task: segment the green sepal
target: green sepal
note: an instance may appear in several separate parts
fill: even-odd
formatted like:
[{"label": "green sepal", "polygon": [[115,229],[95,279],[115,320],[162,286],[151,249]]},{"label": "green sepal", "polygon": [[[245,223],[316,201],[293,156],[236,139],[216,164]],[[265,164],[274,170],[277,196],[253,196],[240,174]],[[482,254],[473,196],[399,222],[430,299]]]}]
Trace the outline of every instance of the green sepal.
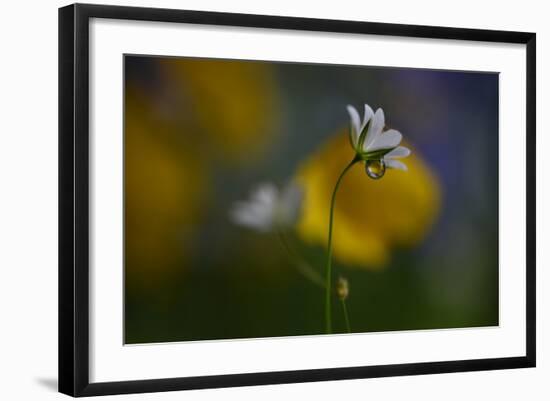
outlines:
[{"label": "green sepal", "polygon": [[395,147],[394,148],[380,149],[374,151],[368,152],[363,152],[359,154],[362,160],[379,160],[383,158],[386,154],[392,151]]},{"label": "green sepal", "polygon": [[371,117],[361,132],[358,141],[358,145],[356,150],[360,153],[363,148],[363,145],[369,128],[371,125],[372,119]]}]

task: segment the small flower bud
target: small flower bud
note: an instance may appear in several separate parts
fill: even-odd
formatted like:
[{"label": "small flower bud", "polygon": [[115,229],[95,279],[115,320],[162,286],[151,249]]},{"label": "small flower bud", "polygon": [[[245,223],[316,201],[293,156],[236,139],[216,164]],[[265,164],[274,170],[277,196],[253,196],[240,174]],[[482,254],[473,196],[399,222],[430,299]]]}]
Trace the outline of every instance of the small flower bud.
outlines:
[{"label": "small flower bud", "polygon": [[336,285],[336,292],[338,297],[342,300],[348,299],[347,298],[349,294],[349,286],[348,281],[347,279],[343,277],[339,277],[337,282]]}]

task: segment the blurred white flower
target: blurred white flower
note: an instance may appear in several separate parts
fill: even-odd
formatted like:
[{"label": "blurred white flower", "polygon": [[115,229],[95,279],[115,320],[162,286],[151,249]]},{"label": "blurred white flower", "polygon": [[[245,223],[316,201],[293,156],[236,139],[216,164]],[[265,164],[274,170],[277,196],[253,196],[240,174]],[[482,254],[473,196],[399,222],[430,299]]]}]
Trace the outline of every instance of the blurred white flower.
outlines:
[{"label": "blurred white flower", "polygon": [[263,232],[268,232],[278,230],[283,230],[292,227],[296,222],[299,216],[301,209],[303,197],[303,189],[295,183],[289,183],[281,191],[273,183],[264,183],[259,185],[251,192],[249,200],[236,202],[233,206],[230,212],[230,218],[234,223]]},{"label": "blurred white flower", "polygon": [[350,132],[350,142],[356,153],[358,158],[366,162],[373,161],[384,164],[383,168],[391,168],[405,170],[407,169],[406,165],[396,159],[405,157],[410,154],[410,150],[403,146],[398,146],[402,139],[402,134],[398,131],[394,129],[384,130],[385,124],[385,118],[383,110],[380,108],[374,112],[368,104],[364,104],[364,114],[362,123],[358,111],[352,106],[348,104],[347,109],[350,116],[351,123]]}]

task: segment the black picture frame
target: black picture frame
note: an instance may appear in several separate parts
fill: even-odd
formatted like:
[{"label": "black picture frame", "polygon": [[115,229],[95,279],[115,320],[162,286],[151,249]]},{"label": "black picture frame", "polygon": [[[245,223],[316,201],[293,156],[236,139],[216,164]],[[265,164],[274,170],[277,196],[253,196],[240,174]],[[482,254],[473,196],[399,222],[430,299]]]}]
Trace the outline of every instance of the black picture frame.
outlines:
[{"label": "black picture frame", "polygon": [[[81,4],[74,4],[59,9],[59,391],[72,396],[85,396],[242,386],[410,375],[534,367],[536,362],[535,265],[536,206],[535,201],[536,69],[536,34],[532,33],[379,23],[194,11]],[[526,248],[526,355],[517,357],[371,366],[189,377],[113,382],[89,383],[89,219],[89,80],[88,76],[89,48],[89,23],[91,18],[169,22],[213,25],[395,36],[525,44],[526,48],[526,134],[527,156],[526,177],[527,181]]]}]

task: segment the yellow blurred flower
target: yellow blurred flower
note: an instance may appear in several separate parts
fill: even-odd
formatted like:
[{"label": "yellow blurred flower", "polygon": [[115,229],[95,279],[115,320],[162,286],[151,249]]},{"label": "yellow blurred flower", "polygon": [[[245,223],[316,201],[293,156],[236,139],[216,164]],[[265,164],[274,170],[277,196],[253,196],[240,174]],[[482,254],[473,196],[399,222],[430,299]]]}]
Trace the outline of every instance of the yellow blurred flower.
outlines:
[{"label": "yellow blurred flower", "polygon": [[244,163],[252,162],[261,158],[277,131],[278,115],[278,93],[272,67],[265,63],[209,59],[164,59],[161,64],[167,75],[167,79],[175,84],[184,100],[184,108],[178,112],[188,114],[196,126],[196,131],[206,135],[211,151],[220,152],[219,156],[225,161]]},{"label": "yellow blurred flower", "polygon": [[[423,239],[434,221],[440,207],[440,189],[437,178],[414,150],[407,160],[408,172],[397,171],[385,175],[384,179],[378,181],[365,179],[364,167],[360,164],[354,165],[345,177],[340,187],[334,212],[333,252],[336,259],[345,264],[367,268],[379,268],[388,263],[392,246],[413,246]],[[355,155],[350,148],[347,132],[343,131],[328,141],[300,167],[297,173],[297,179],[303,186],[305,193],[302,216],[298,224],[298,233],[306,242],[326,246],[328,229],[330,200],[335,183],[342,170]]]},{"label": "yellow blurred flower", "polygon": [[207,166],[198,156],[182,147],[172,146],[171,142],[175,136],[176,128],[156,117],[146,96],[133,88],[129,88],[126,95],[125,146],[125,253],[126,277],[133,286],[154,286],[155,282],[171,277],[168,273],[181,270],[181,262],[190,250],[186,246],[190,233],[187,228],[200,221],[202,208],[208,191]]},{"label": "yellow blurred flower", "polygon": [[125,242],[126,276],[132,288],[154,287],[158,281],[168,280],[184,270],[189,259],[209,202],[215,194],[211,165],[221,163],[250,162],[263,156],[276,129],[278,99],[273,71],[269,64],[209,59],[185,59],[166,58],[155,61],[162,71],[155,86],[140,87],[140,82],[126,81],[125,110]]}]

